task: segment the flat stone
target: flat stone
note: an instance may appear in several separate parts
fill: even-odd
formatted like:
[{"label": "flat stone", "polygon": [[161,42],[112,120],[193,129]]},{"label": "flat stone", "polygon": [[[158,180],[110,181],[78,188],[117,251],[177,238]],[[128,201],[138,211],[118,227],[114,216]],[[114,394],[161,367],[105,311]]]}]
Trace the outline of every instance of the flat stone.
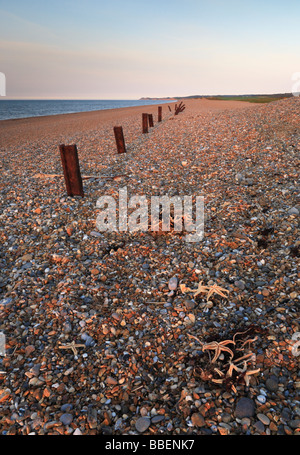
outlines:
[{"label": "flat stone", "polygon": [[172,277],[169,281],[168,286],[171,291],[175,291],[177,289],[178,283],[178,278],[176,276]]},{"label": "flat stone", "polygon": [[289,426],[293,429],[295,429],[300,428],[300,419],[295,419],[290,421],[289,422]]},{"label": "flat stone", "polygon": [[278,389],[278,379],[274,374],[267,379],[265,384],[267,389],[270,391],[277,391]]},{"label": "flat stone", "polygon": [[113,314],[112,312],[112,318],[116,320],[117,321],[121,321],[122,317],[119,313],[114,312]]},{"label": "flat stone", "polygon": [[260,433],[260,434],[265,432],[265,428],[263,423],[259,420],[256,422],[255,422],[253,426],[254,426],[255,430],[259,433]]},{"label": "flat stone", "polygon": [[102,234],[100,232],[96,231],[91,231],[90,234],[91,236],[96,237],[100,237]]},{"label": "flat stone", "polygon": [[62,424],[63,422],[63,425],[68,425],[72,422],[73,418],[72,414],[68,413],[65,413],[61,415],[60,419],[59,419]]},{"label": "flat stone", "polygon": [[195,413],[191,415],[191,420],[194,426],[199,427],[201,427],[205,425],[205,420],[203,416],[199,413]]},{"label": "flat stone", "polygon": [[268,426],[270,424],[270,420],[265,414],[259,413],[258,412],[257,416],[260,421],[265,425]]},{"label": "flat stone", "polygon": [[190,310],[194,309],[196,305],[194,304],[196,303],[191,300],[185,300],[184,302],[186,309]]},{"label": "flat stone", "polygon": [[110,376],[108,378],[107,376],[106,382],[107,384],[112,385],[117,385],[118,383],[118,381],[114,378]]},{"label": "flat stone", "polygon": [[151,423],[151,420],[147,417],[142,417],[138,419],[135,424],[136,430],[140,433],[142,433],[146,431],[149,427]]},{"label": "flat stone", "polygon": [[255,404],[253,400],[249,398],[243,397],[242,396],[237,403],[235,411],[235,415],[236,417],[241,419],[245,417],[253,417],[255,412]]},{"label": "flat stone", "polygon": [[245,288],[245,284],[242,280],[238,280],[234,282],[235,286],[239,288],[240,290],[244,290]]},{"label": "flat stone", "polygon": [[299,211],[296,207],[292,207],[292,208],[288,210],[288,215],[299,215],[300,212]]},{"label": "flat stone", "polygon": [[152,416],[151,422],[154,424],[156,424],[164,420],[166,418],[162,415],[157,415],[153,417]]},{"label": "flat stone", "polygon": [[26,345],[25,351],[25,355],[28,356],[34,351],[35,351],[35,347],[32,345],[28,345],[27,347]]}]

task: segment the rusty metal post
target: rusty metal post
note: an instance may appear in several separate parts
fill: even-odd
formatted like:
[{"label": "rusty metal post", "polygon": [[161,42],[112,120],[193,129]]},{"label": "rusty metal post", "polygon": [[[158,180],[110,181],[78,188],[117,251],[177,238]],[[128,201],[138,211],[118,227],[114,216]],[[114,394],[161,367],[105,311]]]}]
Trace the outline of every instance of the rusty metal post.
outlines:
[{"label": "rusty metal post", "polygon": [[147,113],[143,113],[142,116],[142,128],[143,134],[148,133],[148,115]]},{"label": "rusty metal post", "polygon": [[83,186],[82,181],[79,164],[77,146],[75,145],[63,145],[65,144],[59,146],[60,153],[63,169],[67,193],[70,196],[84,196]]},{"label": "rusty metal post", "polygon": [[161,122],[162,120],[162,106],[158,106],[158,122]]},{"label": "rusty metal post", "polygon": [[114,128],[114,132],[117,148],[119,154],[122,153],[126,153],[125,141],[124,139],[123,128],[120,126],[115,126]]},{"label": "rusty metal post", "polygon": [[149,126],[149,127],[153,127],[154,125],[153,119],[153,115],[152,114],[148,114]]},{"label": "rusty metal post", "polygon": [[172,112],[171,109],[171,108],[168,104],[169,111]]}]

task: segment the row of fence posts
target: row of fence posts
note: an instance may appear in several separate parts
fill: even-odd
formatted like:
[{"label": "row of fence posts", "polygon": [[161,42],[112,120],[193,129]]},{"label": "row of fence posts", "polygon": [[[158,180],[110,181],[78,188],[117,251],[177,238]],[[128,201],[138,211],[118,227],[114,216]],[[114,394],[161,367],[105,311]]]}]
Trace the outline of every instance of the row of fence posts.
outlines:
[{"label": "row of fence posts", "polygon": [[[67,145],[61,144],[59,148],[63,170],[67,192],[68,196],[79,196],[84,197],[84,194],[82,180],[79,163],[77,145]],[[114,133],[118,154],[126,153],[126,146],[122,126],[114,126]],[[147,129],[154,127],[153,114],[142,113],[142,130],[143,134],[147,134],[149,130]],[[183,111],[186,107],[180,102],[179,106],[175,105],[175,115]],[[162,106],[158,106],[158,122],[162,122]],[[168,106],[170,113],[172,109]]]}]

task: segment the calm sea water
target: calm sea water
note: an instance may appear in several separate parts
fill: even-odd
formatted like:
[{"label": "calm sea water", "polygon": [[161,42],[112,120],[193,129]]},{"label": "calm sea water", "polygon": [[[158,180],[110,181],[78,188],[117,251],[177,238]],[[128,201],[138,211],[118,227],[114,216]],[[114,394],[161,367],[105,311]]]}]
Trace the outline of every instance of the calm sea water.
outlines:
[{"label": "calm sea water", "polygon": [[164,104],[171,101],[153,100],[0,100],[0,120],[33,117],[82,112],[127,107],[160,104]]}]

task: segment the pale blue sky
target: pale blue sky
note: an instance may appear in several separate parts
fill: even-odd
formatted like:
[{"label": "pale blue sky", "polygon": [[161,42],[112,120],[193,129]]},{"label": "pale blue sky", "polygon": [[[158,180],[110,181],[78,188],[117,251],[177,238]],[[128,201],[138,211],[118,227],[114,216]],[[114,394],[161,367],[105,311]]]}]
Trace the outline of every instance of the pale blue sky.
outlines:
[{"label": "pale blue sky", "polygon": [[131,0],[51,0],[0,0],[0,71],[6,74],[8,98],[136,99],[145,96],[181,96],[197,94],[227,94],[292,92],[292,75],[300,71],[300,0],[255,0],[249,1],[227,0],[149,0],[145,1]]}]

